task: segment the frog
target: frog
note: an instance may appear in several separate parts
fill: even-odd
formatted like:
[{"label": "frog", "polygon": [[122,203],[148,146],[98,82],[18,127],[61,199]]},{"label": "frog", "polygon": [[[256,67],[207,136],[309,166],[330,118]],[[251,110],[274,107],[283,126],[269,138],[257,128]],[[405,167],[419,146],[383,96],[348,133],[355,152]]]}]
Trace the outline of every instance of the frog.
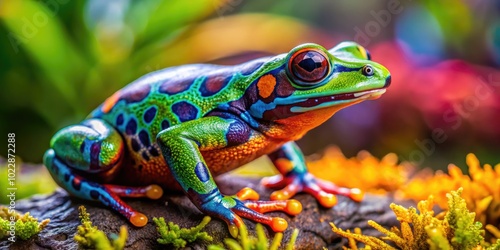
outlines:
[{"label": "frog", "polygon": [[[339,110],[366,100],[376,99],[385,93],[391,82],[391,75],[387,68],[371,59],[371,55],[363,46],[351,41],[344,41],[328,50],[316,43],[305,43],[294,47],[287,53],[259,58],[236,65],[193,64],[170,67],[144,75],[111,95],[79,124],[67,126],[55,133],[43,158],[44,164],[55,181],[72,196],[101,203],[122,215],[137,228],[143,227],[149,222],[146,215],[133,209],[122,199],[129,197],[145,197],[153,200],[161,198],[164,192],[182,191],[202,213],[220,219],[226,223],[230,234],[235,237],[244,225],[243,218],[269,226],[274,232],[283,232],[288,226],[288,222],[279,216],[268,216],[266,212],[281,211],[293,216],[301,212],[302,204],[293,198],[297,193],[305,192],[313,196],[322,207],[331,209],[337,202],[337,195],[344,195],[357,202],[361,202],[365,193],[356,188],[345,188],[312,175],[307,169],[305,158],[296,142],[308,132],[326,121]],[[274,189],[269,200],[259,200],[259,194],[247,187],[234,195],[221,194],[214,178],[266,155],[280,174],[262,178],[261,183],[266,188]]]}]

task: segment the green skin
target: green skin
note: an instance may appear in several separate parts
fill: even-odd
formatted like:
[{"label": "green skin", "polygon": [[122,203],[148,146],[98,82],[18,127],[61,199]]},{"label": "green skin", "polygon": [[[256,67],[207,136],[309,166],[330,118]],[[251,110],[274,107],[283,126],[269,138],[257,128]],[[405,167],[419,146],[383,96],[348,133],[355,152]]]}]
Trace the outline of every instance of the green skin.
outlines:
[{"label": "green skin", "polygon": [[[341,108],[366,100],[379,97],[390,83],[390,73],[384,66],[372,61],[364,48],[353,42],[344,42],[329,50],[315,44],[304,44],[292,49],[289,53],[255,60],[235,66],[224,66],[201,64],[173,67],[149,74],[121,89],[90,114],[82,124],[66,127],[55,134],[44,157],[44,163],[58,184],[72,194],[80,198],[99,201],[124,215],[136,226],[143,226],[147,221],[146,217],[131,208],[118,197],[139,197],[160,198],[162,190],[156,185],[169,190],[182,190],[201,211],[226,221],[232,234],[236,235],[243,223],[239,215],[269,225],[276,231],[284,231],[283,222],[260,213],[275,210],[289,211],[293,203],[285,200],[302,191],[312,194],[326,208],[334,205],[334,194],[342,194],[359,201],[359,190],[341,188],[312,176],[307,171],[302,153],[294,142],[307,132],[325,121]],[[263,179],[263,184],[268,187],[282,189],[273,193],[272,201],[243,201],[244,197],[225,196],[220,193],[213,177],[229,171],[264,155],[268,155],[281,174]]]}]

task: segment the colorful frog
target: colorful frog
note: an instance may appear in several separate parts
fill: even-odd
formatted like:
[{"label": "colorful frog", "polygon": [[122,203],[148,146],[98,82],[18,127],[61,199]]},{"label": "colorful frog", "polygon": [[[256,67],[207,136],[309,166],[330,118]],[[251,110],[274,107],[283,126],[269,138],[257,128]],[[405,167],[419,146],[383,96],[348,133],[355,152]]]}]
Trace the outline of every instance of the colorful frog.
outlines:
[{"label": "colorful frog", "polygon": [[[327,120],[338,110],[365,100],[377,98],[385,92],[391,81],[390,73],[385,67],[371,60],[368,52],[361,46],[353,42],[344,42],[329,50],[315,44],[301,44],[285,54],[257,59],[235,66],[197,64],[173,67],[157,71],[140,78],[112,95],[80,124],[67,127],[56,133],[50,143],[50,149],[44,154],[44,163],[57,183],[71,194],[84,199],[99,201],[117,211],[138,227],[146,225],[148,218],[122,201],[120,197],[146,197],[158,200],[165,190],[182,190],[201,212],[224,220],[228,224],[230,233],[235,237],[243,223],[240,216],[268,225],[275,231],[284,231],[288,224],[283,218],[266,216],[264,212],[280,210],[295,215],[301,211],[301,204],[295,200],[287,200],[299,192],[306,192],[314,196],[323,207],[333,207],[336,203],[335,194],[345,195],[358,202],[364,195],[359,189],[342,188],[313,176],[307,171],[303,155],[294,141],[300,139],[304,134]],[[271,194],[271,201],[260,201],[255,193],[246,189],[233,196],[222,196],[213,178],[262,156],[267,155],[281,174],[261,180],[264,186],[278,190]]]}]

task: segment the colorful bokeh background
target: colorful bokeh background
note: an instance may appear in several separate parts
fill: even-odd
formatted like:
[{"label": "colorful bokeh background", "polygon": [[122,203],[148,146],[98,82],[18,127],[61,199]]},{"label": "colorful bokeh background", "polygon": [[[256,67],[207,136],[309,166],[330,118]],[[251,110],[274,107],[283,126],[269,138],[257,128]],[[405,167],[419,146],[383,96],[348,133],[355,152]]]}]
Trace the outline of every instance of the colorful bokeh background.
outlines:
[{"label": "colorful bokeh background", "polygon": [[[0,1],[0,117],[0,135],[16,133],[16,155],[20,161],[39,163],[52,135],[62,127],[79,122],[107,97],[141,75],[170,66],[192,63],[234,64],[262,56],[286,52],[300,43],[315,42],[329,48],[344,40],[353,40],[367,47],[373,59],[387,66],[392,73],[392,86],[382,98],[347,108],[298,142],[307,155],[320,152],[329,145],[337,144],[348,157],[364,149],[379,157],[393,151],[403,161],[411,161],[420,166],[443,170],[451,161],[465,168],[465,154],[474,152],[482,162],[495,164],[500,161],[500,2],[483,0],[436,0],[342,1],[320,0],[315,1],[215,0],[152,0],[134,1],[130,0],[88,1],[52,0],[34,1]],[[0,146],[0,155],[7,155],[7,136]]]}]

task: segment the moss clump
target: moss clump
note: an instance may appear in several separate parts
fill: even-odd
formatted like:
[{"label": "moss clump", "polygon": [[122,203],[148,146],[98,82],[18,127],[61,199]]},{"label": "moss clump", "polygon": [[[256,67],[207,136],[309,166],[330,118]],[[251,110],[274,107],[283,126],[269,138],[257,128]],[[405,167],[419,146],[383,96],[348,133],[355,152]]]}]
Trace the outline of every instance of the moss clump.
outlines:
[{"label": "moss clump", "polygon": [[[228,249],[235,250],[249,250],[253,249],[264,250],[277,250],[280,245],[282,241],[283,235],[282,233],[276,233],[270,245],[269,246],[270,239],[265,235],[264,228],[261,224],[256,224],[256,231],[257,237],[253,237],[248,235],[248,229],[244,225],[240,231],[240,234],[237,240],[230,238],[226,238],[224,242]],[[294,229],[291,237],[289,242],[285,247],[286,250],[290,250],[294,249],[295,242],[297,238],[299,233],[299,229]],[[207,250],[223,250],[227,249],[220,245],[210,245]]]},{"label": "moss clump", "polygon": [[156,240],[161,244],[165,244],[166,245],[170,244],[177,248],[185,247],[188,242],[190,243],[199,240],[211,241],[214,239],[206,233],[200,231],[211,221],[210,217],[205,216],[200,224],[194,227],[188,229],[186,228],[181,228],[173,222],[166,223],[163,217],[157,218],[153,218],[153,220],[157,226],[157,230],[161,237]]},{"label": "moss clump", "polygon": [[[387,236],[380,238],[370,236],[362,235],[359,229],[356,229],[354,233],[337,228],[333,223],[330,223],[334,232],[349,239],[349,249],[358,249],[356,245],[356,241],[364,243],[368,249],[438,249],[442,250],[449,249],[480,249],[495,250],[500,249],[500,239],[494,244],[490,244],[484,241],[484,231],[480,222],[475,222],[475,214],[468,211],[464,198],[460,197],[463,188],[459,188],[457,192],[453,191],[447,195],[448,203],[448,210],[442,214],[435,216],[432,208],[434,204],[433,197],[418,203],[418,210],[412,207],[407,208],[394,204],[390,206],[401,224],[400,228],[393,227],[389,230],[375,222],[370,220],[368,224]],[[488,229],[492,234],[495,234],[494,229],[491,225]],[[389,245],[386,241],[392,241],[398,248]]]},{"label": "moss clump", "polygon": [[50,221],[48,218],[39,223],[37,219],[31,216],[29,212],[22,215],[13,210],[9,211],[9,207],[0,206],[0,239],[7,237],[12,237],[9,232],[11,231],[11,221],[14,221],[15,237],[11,239],[14,241],[18,238],[22,240],[26,240],[30,238],[34,235],[40,232]]},{"label": "moss clump", "polygon": [[81,224],[77,228],[77,233],[74,238],[74,239],[78,244],[80,248],[89,249],[107,250],[110,249],[119,250],[124,249],[128,234],[126,227],[125,226],[121,226],[119,235],[112,234],[111,236],[112,240],[110,241],[104,232],[100,230],[95,226],[93,226],[90,220],[90,214],[86,210],[85,206],[79,206],[79,216],[81,220]]},{"label": "moss clump", "polygon": [[[428,174],[422,173],[413,178],[397,192],[401,197],[413,199],[414,201],[422,200],[432,195],[437,205],[444,209],[448,206],[449,200],[446,194],[451,190],[455,190],[463,186],[463,198],[469,211],[475,212],[476,216],[475,220],[479,221],[484,225],[496,225],[500,219],[500,209],[495,209],[500,206],[500,170],[500,164],[493,166],[489,164],[481,165],[477,157],[473,154],[466,155],[466,163],[468,167],[468,174],[462,172],[460,168],[453,164],[448,165],[448,174],[440,171],[433,174]],[[491,233],[487,232],[485,236],[486,241],[494,242]]]}]

